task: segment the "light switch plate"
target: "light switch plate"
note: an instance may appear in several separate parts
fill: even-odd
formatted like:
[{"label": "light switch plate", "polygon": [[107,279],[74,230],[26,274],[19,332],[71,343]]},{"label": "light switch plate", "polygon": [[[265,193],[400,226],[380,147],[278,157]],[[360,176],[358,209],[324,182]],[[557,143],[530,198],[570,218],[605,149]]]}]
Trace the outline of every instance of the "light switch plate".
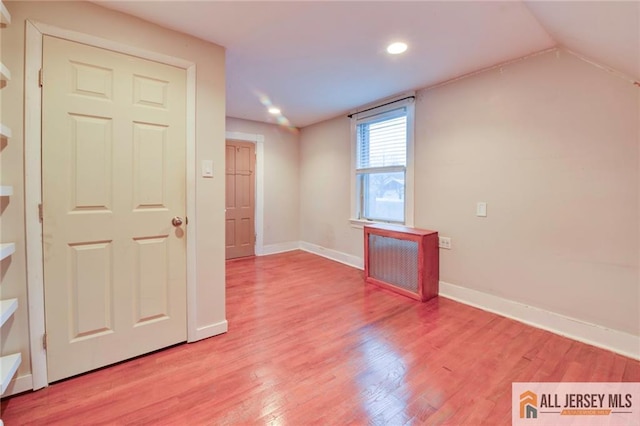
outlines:
[{"label": "light switch plate", "polygon": [[203,160],[202,163],[202,177],[209,178],[213,178],[213,161],[211,160]]},{"label": "light switch plate", "polygon": [[487,215],[487,203],[485,202],[478,202],[477,205],[476,215],[479,217],[486,217]]}]

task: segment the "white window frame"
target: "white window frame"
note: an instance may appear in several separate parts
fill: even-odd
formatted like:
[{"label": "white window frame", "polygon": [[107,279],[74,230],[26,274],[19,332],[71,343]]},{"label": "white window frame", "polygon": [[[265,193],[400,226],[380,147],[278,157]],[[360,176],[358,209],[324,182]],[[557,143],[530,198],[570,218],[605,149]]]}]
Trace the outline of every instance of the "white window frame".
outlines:
[{"label": "white window frame", "polygon": [[414,226],[414,153],[415,105],[415,92],[404,94],[388,100],[378,102],[377,104],[362,107],[361,110],[367,110],[360,113],[355,113],[351,115],[351,215],[350,222],[352,227],[361,228],[365,225],[371,223],[385,223],[378,221],[372,221],[364,219],[359,219],[360,215],[360,210],[359,193],[357,189],[357,128],[358,122],[376,115],[382,114],[402,107],[406,107],[407,127],[407,159],[405,179],[405,221],[404,226],[410,227]]}]

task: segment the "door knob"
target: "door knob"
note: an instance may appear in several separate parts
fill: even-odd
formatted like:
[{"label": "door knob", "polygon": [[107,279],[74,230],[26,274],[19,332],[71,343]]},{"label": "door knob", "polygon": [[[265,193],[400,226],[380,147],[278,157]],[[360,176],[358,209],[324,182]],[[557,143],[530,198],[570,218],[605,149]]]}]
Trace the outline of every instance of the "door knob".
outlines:
[{"label": "door knob", "polygon": [[171,222],[174,227],[178,227],[182,225],[183,221],[182,218],[176,216],[176,217],[173,218]]}]

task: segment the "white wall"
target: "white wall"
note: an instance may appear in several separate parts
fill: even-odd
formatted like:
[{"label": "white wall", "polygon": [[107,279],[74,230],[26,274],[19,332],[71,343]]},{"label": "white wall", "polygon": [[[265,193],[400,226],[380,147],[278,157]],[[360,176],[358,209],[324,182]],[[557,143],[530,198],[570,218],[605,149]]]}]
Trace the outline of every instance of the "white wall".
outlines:
[{"label": "white wall", "polygon": [[[640,332],[640,291],[638,282],[639,188],[638,161],[639,156],[640,92],[630,83],[559,49],[438,87],[418,91],[416,105],[415,226],[432,229],[452,238],[453,250],[440,250],[440,277],[443,281],[637,336]],[[349,226],[349,123],[346,117],[339,117],[301,130],[301,240],[361,257],[361,234]],[[475,217],[475,202],[488,201],[488,218]]]},{"label": "white wall", "polygon": [[[638,273],[638,90],[629,83],[564,52],[552,52],[420,94],[417,107],[416,186],[419,195],[416,201],[416,226],[438,229],[444,235],[452,237],[453,251],[441,251],[441,280],[525,303],[589,322],[640,335]],[[476,201],[488,201],[488,218],[474,217]]]},{"label": "white wall", "polygon": [[256,134],[264,136],[264,227],[263,245],[268,246],[299,241],[299,130],[278,125],[226,117],[226,131]]},{"label": "white wall", "polygon": [[300,164],[300,240],[312,244],[361,258],[363,254],[363,230],[350,227],[351,187],[350,121],[345,115],[301,129]]},{"label": "white wall", "polygon": [[[29,19],[191,61],[197,65],[196,144],[197,162],[203,159],[213,159],[224,163],[225,111],[224,49],[220,47],[87,2],[4,2],[12,16],[12,24],[2,30],[2,62],[12,70],[12,81],[2,91],[2,122],[13,128],[13,136],[1,152],[1,177],[3,184],[13,184],[15,192],[1,215],[2,241],[16,241],[18,250],[9,262],[2,262],[2,298],[18,297],[20,306],[13,320],[2,328],[2,354],[21,351],[23,359],[18,375],[27,375],[30,369],[25,257],[24,186],[23,93],[25,20]],[[226,330],[225,309],[224,240],[224,172],[222,168],[213,179],[197,179],[196,184],[196,207],[198,234],[196,242],[197,258],[197,324],[204,336],[212,330]]]}]

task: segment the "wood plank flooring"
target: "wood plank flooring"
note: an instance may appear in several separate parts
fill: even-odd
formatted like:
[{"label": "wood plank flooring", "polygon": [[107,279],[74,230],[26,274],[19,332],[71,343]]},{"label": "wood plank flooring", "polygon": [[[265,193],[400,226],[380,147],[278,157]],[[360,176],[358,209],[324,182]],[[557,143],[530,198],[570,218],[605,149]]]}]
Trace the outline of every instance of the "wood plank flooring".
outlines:
[{"label": "wood plank flooring", "polygon": [[87,425],[91,424],[140,425],[225,425],[248,424],[301,425],[313,424],[332,425],[355,424],[397,425],[412,424],[490,425],[511,424],[511,383],[515,381],[640,381],[639,362],[440,297],[423,304],[363,283],[363,272],[299,250],[270,256],[231,261],[227,265],[227,313],[229,333],[195,343],[180,345],[52,385],[45,389],[5,399],[1,404],[4,425]]}]

